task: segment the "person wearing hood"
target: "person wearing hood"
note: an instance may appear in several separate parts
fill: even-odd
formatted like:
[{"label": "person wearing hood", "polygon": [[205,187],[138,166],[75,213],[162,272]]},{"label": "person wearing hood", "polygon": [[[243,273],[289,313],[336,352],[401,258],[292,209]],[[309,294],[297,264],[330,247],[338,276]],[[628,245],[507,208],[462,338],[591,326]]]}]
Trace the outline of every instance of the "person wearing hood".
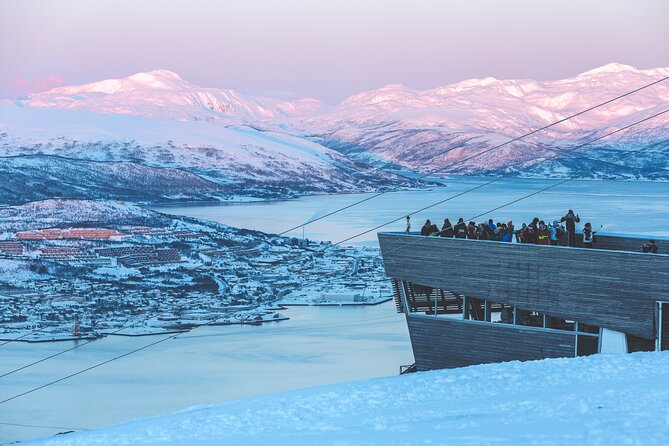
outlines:
[{"label": "person wearing hood", "polygon": [[429,236],[430,234],[431,229],[432,225],[431,221],[428,218],[425,223],[421,229],[421,236]]},{"label": "person wearing hood", "polygon": [[448,237],[452,238],[454,235],[454,230],[452,225],[449,219],[447,218],[446,218],[442,227],[440,235],[443,237]]},{"label": "person wearing hood", "polygon": [[549,237],[550,237],[549,231],[547,227],[543,221],[539,221],[537,227],[536,240],[536,244],[543,245],[549,245],[550,243]]},{"label": "person wearing hood", "polygon": [[578,214],[574,214],[574,211],[570,209],[566,215],[560,219],[561,222],[565,222],[567,234],[567,246],[574,247],[576,243],[575,226],[576,223],[580,222],[580,218]]},{"label": "person wearing hood", "polygon": [[536,237],[538,230],[537,226],[539,221],[536,217],[531,223],[526,226],[525,233],[525,243],[535,243],[536,241]]},{"label": "person wearing hood", "polygon": [[463,218],[459,218],[458,222],[457,223],[454,228],[454,234],[456,238],[466,238],[467,234],[467,227],[465,223],[464,222]]},{"label": "person wearing hood", "polygon": [[410,216],[406,216],[406,227],[405,232],[406,234],[410,234],[411,226],[410,220]]},{"label": "person wearing hood", "polygon": [[438,236],[440,235],[440,231],[437,225],[435,224],[431,224],[429,228],[429,235],[432,236]]}]

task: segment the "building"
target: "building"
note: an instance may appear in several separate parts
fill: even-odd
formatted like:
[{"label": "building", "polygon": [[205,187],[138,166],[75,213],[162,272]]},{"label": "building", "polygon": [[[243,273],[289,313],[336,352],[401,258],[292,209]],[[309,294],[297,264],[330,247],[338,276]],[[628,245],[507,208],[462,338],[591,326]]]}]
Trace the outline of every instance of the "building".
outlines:
[{"label": "building", "polygon": [[603,338],[622,338],[627,352],[669,349],[669,254],[669,239],[657,240],[660,254],[644,254],[640,248],[647,238],[598,235],[594,249],[420,236],[401,233],[380,233],[378,237],[387,275],[391,278],[398,311],[405,313],[414,354],[417,370],[459,367],[483,363],[586,355],[601,352]]},{"label": "building", "polygon": [[24,250],[23,246],[20,242],[14,241],[0,241],[0,253],[12,255],[22,255]]},{"label": "building", "polygon": [[51,229],[44,229],[32,231],[17,232],[15,235],[20,240],[50,240],[73,239],[108,239],[122,237],[123,234],[113,229],[87,228],[75,228],[61,229],[53,228]]}]

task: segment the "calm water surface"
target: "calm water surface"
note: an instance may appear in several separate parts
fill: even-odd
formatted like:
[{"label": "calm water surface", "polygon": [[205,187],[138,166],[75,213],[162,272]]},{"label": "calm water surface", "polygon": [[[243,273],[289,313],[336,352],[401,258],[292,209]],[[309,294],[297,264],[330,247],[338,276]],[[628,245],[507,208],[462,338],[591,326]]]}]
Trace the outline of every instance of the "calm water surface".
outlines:
[{"label": "calm water surface", "polygon": [[[427,217],[440,224],[445,217],[482,220],[492,218],[499,221],[513,220],[515,224],[529,222],[536,216],[548,222],[560,217],[570,208],[579,213],[583,223],[590,221],[596,229],[603,224],[605,232],[656,235],[669,235],[669,183],[597,181],[572,181],[499,210],[486,212],[556,183],[561,180],[523,180],[511,179],[500,181],[450,200],[412,216],[413,230],[419,230]],[[389,193],[307,226],[304,233],[307,238],[336,242],[399,217],[399,221],[387,226],[382,230],[405,230],[402,216],[441,200],[447,199],[489,181],[488,179],[468,179],[445,180],[447,186],[421,191],[405,191]],[[313,196],[284,201],[223,205],[165,206],[151,208],[161,212],[198,217],[221,222],[234,226],[250,228],[272,233],[278,233],[357,201],[372,194]],[[355,239],[353,243],[376,244],[376,230]],[[303,231],[299,229],[286,235],[301,236]]]},{"label": "calm water surface", "polygon": [[[392,302],[372,307],[294,307],[284,312],[292,320],[258,326],[205,327],[15,400],[0,406],[0,422],[81,428],[93,428],[182,409],[192,406],[305,387],[398,374],[399,365],[414,363],[404,318],[397,314]],[[111,336],[0,380],[0,400],[155,341],[158,337],[131,338]],[[0,374],[66,348],[72,343],[14,344],[0,346]],[[19,427],[0,424],[0,443],[54,434],[60,429]]]}]

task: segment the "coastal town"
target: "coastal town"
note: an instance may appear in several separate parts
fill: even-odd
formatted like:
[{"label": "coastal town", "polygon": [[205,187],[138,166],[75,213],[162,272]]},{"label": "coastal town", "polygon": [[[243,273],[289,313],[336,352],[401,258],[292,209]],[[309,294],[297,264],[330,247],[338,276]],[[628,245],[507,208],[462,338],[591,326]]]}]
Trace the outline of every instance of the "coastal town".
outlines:
[{"label": "coastal town", "polygon": [[97,202],[85,200],[46,200],[28,205],[0,209],[0,256],[3,260],[3,274],[0,280],[0,339],[33,342],[96,338],[108,335],[134,336],[180,332],[204,325],[255,324],[286,319],[286,305],[366,305],[388,301],[390,292],[384,279],[382,263],[375,248],[334,246],[329,243],[277,236],[190,218],[169,216],[119,202]]}]

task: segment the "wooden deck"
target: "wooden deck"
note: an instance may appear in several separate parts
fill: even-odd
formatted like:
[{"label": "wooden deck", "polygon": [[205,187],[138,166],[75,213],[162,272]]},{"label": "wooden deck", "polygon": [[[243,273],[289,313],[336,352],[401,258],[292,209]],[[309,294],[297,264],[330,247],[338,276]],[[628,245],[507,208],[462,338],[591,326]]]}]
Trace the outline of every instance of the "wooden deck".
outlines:
[{"label": "wooden deck", "polygon": [[[589,249],[419,236],[391,233],[379,233],[379,239],[387,276],[434,289],[449,290],[449,296],[465,295],[540,312],[559,318],[573,320],[653,340],[656,334],[655,311],[656,301],[669,301],[669,254],[641,254],[641,244],[650,238],[599,236],[598,243],[601,248],[629,247],[630,251],[606,249]],[[662,251],[669,252],[667,239],[656,239]],[[427,298],[423,306],[429,312],[430,306]]]}]

